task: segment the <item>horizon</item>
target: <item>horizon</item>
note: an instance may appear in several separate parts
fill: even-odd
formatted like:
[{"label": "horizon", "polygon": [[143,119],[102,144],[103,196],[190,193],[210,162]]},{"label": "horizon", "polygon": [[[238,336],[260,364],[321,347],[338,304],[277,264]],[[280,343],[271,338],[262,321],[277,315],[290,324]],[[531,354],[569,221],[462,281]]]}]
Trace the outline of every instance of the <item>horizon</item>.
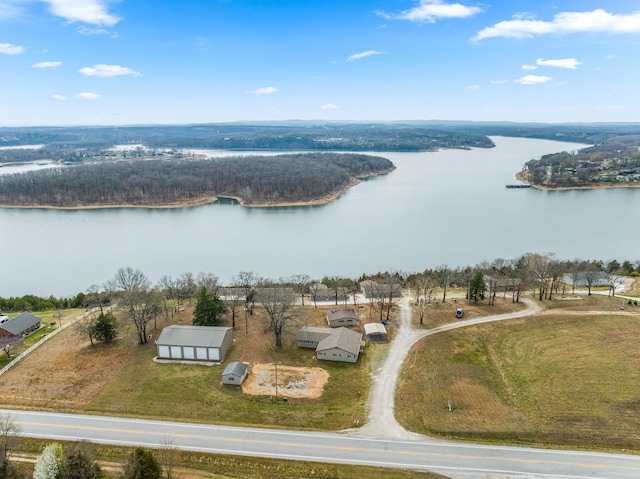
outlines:
[{"label": "horizon", "polygon": [[640,123],[640,96],[634,77],[640,42],[640,0],[557,0],[552,3],[518,5],[505,0],[489,4],[471,0],[327,0],[310,3],[287,0],[275,4],[253,0],[222,0],[189,4],[166,0],[143,4],[129,0],[0,0],[0,67],[3,73],[0,121],[1,127],[148,126],[279,122],[343,123],[484,122],[555,124]]}]

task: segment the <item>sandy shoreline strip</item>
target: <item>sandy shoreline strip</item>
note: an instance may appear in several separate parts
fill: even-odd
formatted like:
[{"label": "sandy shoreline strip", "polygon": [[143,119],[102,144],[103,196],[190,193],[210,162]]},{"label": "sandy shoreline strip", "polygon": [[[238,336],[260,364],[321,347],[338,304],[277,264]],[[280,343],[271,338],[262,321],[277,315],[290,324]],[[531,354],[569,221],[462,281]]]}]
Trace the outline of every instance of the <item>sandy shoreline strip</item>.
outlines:
[{"label": "sandy shoreline strip", "polygon": [[321,198],[306,201],[292,202],[272,202],[248,203],[241,197],[225,195],[201,197],[201,198],[166,204],[154,205],[144,205],[124,204],[114,205],[110,204],[106,205],[89,205],[67,206],[41,205],[4,205],[0,204],[0,208],[7,209],[36,209],[59,210],[79,210],[112,209],[134,208],[143,209],[170,209],[195,207],[214,203],[221,199],[232,199],[238,202],[242,207],[257,208],[284,207],[311,206],[318,206],[328,204],[336,200],[350,189],[358,184],[364,179],[384,175],[390,173],[394,168],[373,174],[350,179],[348,183],[342,188]]}]

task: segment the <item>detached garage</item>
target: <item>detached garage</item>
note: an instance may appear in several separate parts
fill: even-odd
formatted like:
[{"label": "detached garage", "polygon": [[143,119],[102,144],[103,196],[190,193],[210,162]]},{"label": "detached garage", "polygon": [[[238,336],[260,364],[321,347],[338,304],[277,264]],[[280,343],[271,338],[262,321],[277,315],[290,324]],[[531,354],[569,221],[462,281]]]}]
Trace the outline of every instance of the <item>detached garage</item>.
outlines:
[{"label": "detached garage", "polygon": [[185,360],[202,361],[221,362],[232,345],[233,341],[233,329],[228,327],[172,325],[164,328],[156,343],[157,359]]}]

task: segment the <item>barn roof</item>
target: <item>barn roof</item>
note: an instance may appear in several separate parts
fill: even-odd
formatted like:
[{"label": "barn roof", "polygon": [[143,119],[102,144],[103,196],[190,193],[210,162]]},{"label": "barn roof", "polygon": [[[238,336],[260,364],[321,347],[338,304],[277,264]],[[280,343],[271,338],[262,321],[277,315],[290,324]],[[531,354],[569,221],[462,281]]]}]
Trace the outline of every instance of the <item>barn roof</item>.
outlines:
[{"label": "barn roof", "polygon": [[164,328],[160,336],[157,341],[158,344],[172,346],[216,347],[221,347],[226,335],[231,331],[231,327],[199,326],[177,325],[172,325]]},{"label": "barn roof", "polygon": [[358,319],[358,316],[354,309],[350,309],[344,308],[346,309],[331,309],[326,312],[326,317],[329,322],[334,320],[347,319]]},{"label": "barn roof", "polygon": [[231,375],[241,377],[245,374],[249,366],[245,363],[237,361],[229,363],[225,368],[221,376]]},{"label": "barn roof", "polygon": [[302,326],[297,334],[297,341],[316,341],[318,342],[324,339],[328,336],[331,335],[333,330],[326,328],[316,327]]},{"label": "barn roof", "polygon": [[12,320],[11,320],[3,324],[0,328],[8,332],[9,334],[17,336],[21,334],[25,331],[36,325],[41,322],[41,319],[29,312],[24,312]]}]

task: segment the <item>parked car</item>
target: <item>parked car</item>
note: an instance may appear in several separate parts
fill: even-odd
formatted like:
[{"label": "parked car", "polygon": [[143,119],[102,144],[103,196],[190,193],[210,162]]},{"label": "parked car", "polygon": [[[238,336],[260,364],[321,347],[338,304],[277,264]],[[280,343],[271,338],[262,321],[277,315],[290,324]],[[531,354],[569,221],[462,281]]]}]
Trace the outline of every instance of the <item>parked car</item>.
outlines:
[{"label": "parked car", "polygon": [[464,313],[464,312],[463,308],[457,308],[456,313],[456,318],[462,318]]}]

